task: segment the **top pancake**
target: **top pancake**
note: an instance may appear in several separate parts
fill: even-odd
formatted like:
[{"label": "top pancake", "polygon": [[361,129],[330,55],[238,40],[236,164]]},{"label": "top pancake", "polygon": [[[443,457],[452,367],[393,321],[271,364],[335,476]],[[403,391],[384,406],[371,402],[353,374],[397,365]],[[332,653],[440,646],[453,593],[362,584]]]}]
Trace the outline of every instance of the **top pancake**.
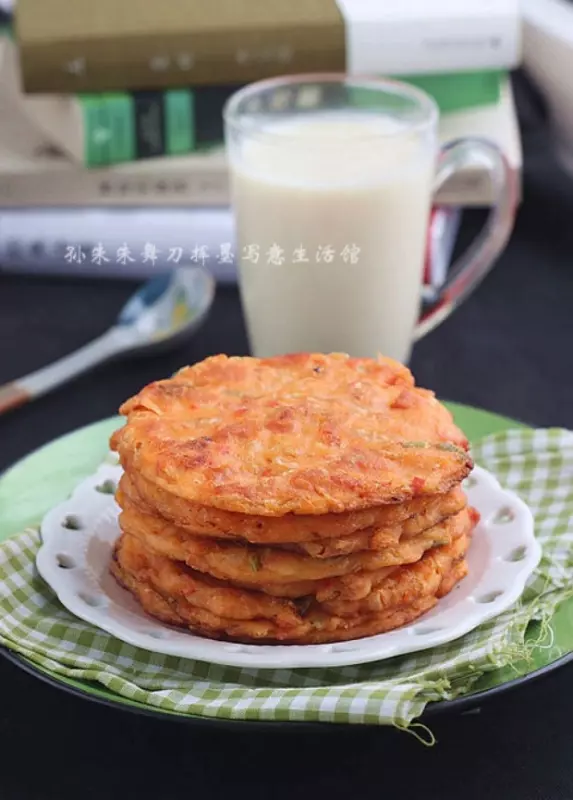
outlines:
[{"label": "top pancake", "polygon": [[409,369],[389,359],[355,359],[342,354],[300,354],[263,359],[216,356],[181,370],[170,379],[152,383],[122,405],[120,412],[128,418],[125,425],[112,436],[111,447],[118,451],[122,465],[174,495],[202,505],[241,513],[268,516],[338,513],[392,503],[401,503],[417,496],[443,493],[461,481],[472,468],[467,439],[455,425],[449,411],[439,403],[432,392],[416,387]]}]

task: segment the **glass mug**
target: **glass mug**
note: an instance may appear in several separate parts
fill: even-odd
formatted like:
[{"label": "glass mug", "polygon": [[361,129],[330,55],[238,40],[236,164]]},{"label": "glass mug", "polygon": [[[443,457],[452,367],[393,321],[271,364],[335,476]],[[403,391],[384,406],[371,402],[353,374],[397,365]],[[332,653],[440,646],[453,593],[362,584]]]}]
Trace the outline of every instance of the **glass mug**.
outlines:
[{"label": "glass mug", "polygon": [[[261,357],[301,351],[346,352],[353,356],[386,355],[407,363],[413,343],[445,319],[489,271],[511,234],[516,206],[516,179],[499,148],[483,139],[460,139],[440,148],[438,141],[438,108],[432,99],[420,90],[399,82],[326,74],[279,78],[257,82],[237,91],[224,108],[225,134],[236,227],[239,286],[252,353]],[[430,212],[435,191],[457,171],[478,166],[489,171],[495,200],[483,231],[452,268],[438,300],[420,317],[422,285]]]}]

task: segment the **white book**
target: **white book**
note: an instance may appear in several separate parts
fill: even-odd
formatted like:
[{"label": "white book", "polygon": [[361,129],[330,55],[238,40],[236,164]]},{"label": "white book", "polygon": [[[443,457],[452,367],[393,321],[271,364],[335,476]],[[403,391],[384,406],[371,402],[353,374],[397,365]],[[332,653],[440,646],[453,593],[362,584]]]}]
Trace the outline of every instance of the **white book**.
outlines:
[{"label": "white book", "polygon": [[[232,214],[229,208],[159,209],[34,209],[23,210],[9,209],[0,214],[0,264],[3,271],[31,272],[92,277],[141,278],[182,265],[198,264],[209,268],[223,282],[236,280],[234,249],[235,233]],[[118,250],[125,247],[127,257],[118,259]],[[153,253],[153,257],[143,258],[147,247]],[[229,259],[228,243],[233,257]]]},{"label": "white book", "polygon": [[[233,283],[237,280],[234,224],[230,209],[98,209],[33,209],[25,211],[8,209],[0,217],[0,269],[6,272],[110,278],[143,279],[178,266],[197,264],[208,268],[221,283]],[[461,215],[460,210],[435,208],[431,216],[424,278],[423,299],[429,301],[435,298],[446,279],[459,227]]]},{"label": "white book", "polygon": [[519,0],[336,0],[345,20],[346,56],[347,71],[353,75],[376,74],[399,75],[469,71],[482,69],[515,68],[521,61],[522,48]]}]

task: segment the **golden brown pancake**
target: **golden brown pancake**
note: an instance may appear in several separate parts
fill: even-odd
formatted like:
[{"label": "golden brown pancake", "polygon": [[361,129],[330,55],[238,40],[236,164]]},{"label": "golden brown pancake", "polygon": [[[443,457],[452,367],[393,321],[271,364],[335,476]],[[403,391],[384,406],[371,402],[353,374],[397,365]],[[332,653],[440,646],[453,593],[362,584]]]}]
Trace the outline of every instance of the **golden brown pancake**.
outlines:
[{"label": "golden brown pancake", "polygon": [[166,624],[186,629],[197,635],[213,639],[220,639],[253,644],[313,644],[354,639],[386,632],[411,622],[431,609],[437,602],[436,598],[426,598],[406,609],[393,610],[365,619],[349,620],[314,617],[313,624],[305,623],[297,630],[281,630],[266,620],[240,621],[221,618],[194,607],[181,598],[167,600],[146,581],[139,581],[118,562],[114,560],[110,568],[118,582],[134,595],[146,613]]},{"label": "golden brown pancake", "polygon": [[299,354],[269,359],[214,357],[179,371],[173,378],[151,384],[121,406],[120,412],[127,418],[125,425],[112,436],[111,445],[118,453],[123,467],[166,492],[191,503],[237,513],[279,518],[286,514],[317,515],[355,511],[445,493],[458,484],[472,469],[467,440],[454,423],[451,414],[430,391],[415,387],[408,369],[388,359],[355,359],[342,354]]},{"label": "golden brown pancake", "polygon": [[119,520],[123,532],[116,545],[110,570],[152,616],[202,635],[234,641],[297,644],[341,641],[380,633],[407,624],[433,607],[467,572],[465,556],[479,514],[469,506],[460,485],[473,467],[467,440],[433,392],[417,387],[408,368],[392,360],[303,353],[266,359],[216,356],[149,385],[120,407],[126,423],[110,438],[124,471],[115,497],[122,510]]},{"label": "golden brown pancake", "polygon": [[253,592],[233,586],[229,583],[218,580],[192,570],[180,563],[155,554],[145,548],[139,540],[124,533],[117,544],[118,560],[140,580],[146,580],[166,597],[183,597],[190,605],[222,617],[233,619],[270,619],[278,626],[296,626],[300,620],[296,607],[292,601],[273,597],[259,592]]},{"label": "golden brown pancake", "polygon": [[298,642],[333,641],[381,632],[411,620],[434,604],[441,587],[453,586],[451,572],[456,569],[466,550],[469,539],[465,534],[451,544],[431,550],[417,564],[398,568],[363,600],[355,604],[337,599],[322,603],[310,597],[303,603],[274,598],[254,590],[243,590],[230,583],[217,580],[193,571],[178,563],[152,553],[133,537],[123,534],[116,545],[112,570],[117,579],[137,597],[146,611],[172,624],[183,624],[200,633],[214,637]]},{"label": "golden brown pancake", "polygon": [[434,595],[427,593],[407,605],[399,605],[376,613],[345,617],[330,614],[317,605],[308,608],[296,626],[284,626],[277,621],[267,618],[242,619],[224,617],[190,602],[192,598],[184,594],[166,595],[154,580],[154,571],[146,565],[140,553],[135,560],[132,552],[124,550],[125,541],[130,537],[122,537],[117,546],[111,568],[116,579],[136,597],[146,612],[168,624],[189,629],[194,633],[210,638],[259,643],[306,644],[347,640],[378,634],[403,626],[431,609],[437,603],[437,597],[451,590],[463,572],[463,567],[452,558],[449,568],[444,571],[443,580]]},{"label": "golden brown pancake", "polygon": [[463,558],[469,546],[470,539],[468,535],[464,534],[448,546],[434,549],[416,563],[400,569],[391,575],[384,578],[378,586],[373,587],[370,593],[360,600],[352,601],[342,595],[334,599],[321,602],[322,607],[331,614],[350,618],[367,614],[375,614],[388,608],[399,606],[408,606],[426,596],[437,596],[442,582],[454,564]]},{"label": "golden brown pancake", "polygon": [[[156,513],[168,521],[195,534],[220,538],[243,539],[255,544],[302,544],[301,549],[314,557],[320,557],[320,553],[335,555],[338,549],[344,552],[362,548],[359,544],[369,542],[371,534],[384,535],[382,531],[397,526],[407,520],[410,532],[415,533],[446,517],[463,509],[466,504],[465,496],[459,485],[447,493],[428,497],[419,497],[402,504],[393,504],[346,513],[319,515],[298,515],[290,514],[280,517],[266,517],[235,513],[193,504],[165,491],[135,472],[122,474],[117,501],[122,505],[121,496],[125,496],[145,513]],[[350,541],[345,540],[354,534],[361,534]]]},{"label": "golden brown pancake", "polygon": [[291,583],[295,581],[319,581],[353,573],[374,571],[386,567],[415,563],[428,549],[450,543],[457,530],[467,525],[467,514],[465,510],[415,535],[378,550],[365,551],[326,559],[315,559],[307,555],[269,547],[239,543],[194,536],[154,515],[143,513],[127,501],[120,516],[120,525],[123,531],[139,539],[148,550],[171,559],[183,562],[193,569],[221,579],[239,582],[256,588],[262,584],[275,583]]},{"label": "golden brown pancake", "polygon": [[318,541],[283,544],[282,547],[309,555],[314,558],[330,558],[368,550],[374,551],[391,546],[400,541],[414,537],[463,510],[467,505],[467,498],[461,487],[457,487],[446,494],[429,499],[417,513],[392,526],[374,526],[343,537],[326,539]]}]

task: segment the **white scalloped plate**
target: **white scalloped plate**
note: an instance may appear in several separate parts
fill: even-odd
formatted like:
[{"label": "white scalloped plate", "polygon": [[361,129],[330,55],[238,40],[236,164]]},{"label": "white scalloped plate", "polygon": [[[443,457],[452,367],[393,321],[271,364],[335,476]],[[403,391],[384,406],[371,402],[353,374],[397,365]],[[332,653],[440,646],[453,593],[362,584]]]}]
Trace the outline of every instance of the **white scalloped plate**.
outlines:
[{"label": "white scalloped plate", "polygon": [[165,625],[147,616],[130,595],[115,582],[108,569],[113,545],[120,532],[117,521],[119,511],[112,493],[122,471],[116,463],[104,463],[94,475],[80,484],[69,499],[49,512],[42,522],[41,530],[43,542],[37,557],[38,570],[66,608],[78,617],[104,630],[125,642],[150,651],[224,665],[258,668],[330,667],[370,662],[427,649],[455,640],[511,607],[518,599],[541,557],[541,549],[534,535],[533,518],[527,506],[513,493],[501,488],[496,479],[485,470],[476,467],[465,486],[471,504],[479,510],[482,518],[474,534],[468,557],[469,575],[429,613],[401,629],[353,641],[322,645],[244,645],[210,640]]}]

